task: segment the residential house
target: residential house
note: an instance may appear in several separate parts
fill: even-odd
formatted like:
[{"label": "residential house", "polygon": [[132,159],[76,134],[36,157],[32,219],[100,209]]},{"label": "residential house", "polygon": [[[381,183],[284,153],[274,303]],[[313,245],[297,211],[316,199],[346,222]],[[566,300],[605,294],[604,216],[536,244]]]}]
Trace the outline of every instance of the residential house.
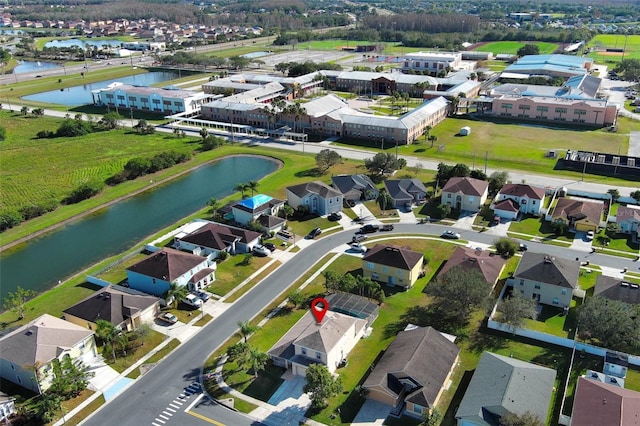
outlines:
[{"label": "residential house", "polygon": [[417,178],[411,179],[389,179],[384,181],[385,188],[390,197],[393,199],[393,207],[398,208],[402,208],[409,207],[414,204],[419,204],[424,202],[427,197],[427,190],[423,183]]},{"label": "residential house", "polygon": [[378,401],[393,407],[392,414],[399,415],[406,406],[405,413],[421,419],[437,405],[443,393],[447,387],[459,358],[460,349],[448,337],[431,327],[419,327],[411,326],[398,334],[361,387],[367,391],[367,399]]},{"label": "residential house", "polygon": [[496,196],[492,208],[496,216],[508,219],[516,219],[519,213],[535,215],[540,215],[544,203],[545,193],[546,189],[524,184],[505,184]]},{"label": "residential house", "polygon": [[540,253],[525,252],[522,257],[513,277],[509,282],[513,284],[514,292],[519,292],[524,298],[533,298],[539,303],[562,308],[569,308],[575,288],[576,289],[579,275],[580,263],[575,261],[551,256]]},{"label": "residential house", "polygon": [[309,310],[268,352],[275,365],[286,368],[290,368],[294,375],[304,376],[309,366],[316,363],[325,365],[330,372],[334,373],[339,366],[345,362],[349,353],[365,333],[367,321],[359,318],[330,311],[325,314],[322,323],[318,324]]},{"label": "residential house", "polygon": [[354,175],[341,175],[332,177],[332,186],[337,190],[343,194],[343,198],[345,202],[377,199],[380,191],[367,175],[363,174],[356,174]]},{"label": "residential house", "polygon": [[315,213],[321,216],[327,215],[335,212],[339,212],[342,208],[343,202],[343,195],[335,189],[320,181],[314,181],[286,187],[287,200],[288,204],[295,209],[304,206],[308,207],[311,213]]},{"label": "residential house", "polygon": [[224,251],[231,254],[242,253],[249,253],[255,245],[259,244],[262,234],[258,232],[208,221],[199,221],[193,224],[200,226],[186,234],[180,234],[176,235],[176,247],[180,250],[187,251],[197,255],[217,258],[220,252]]},{"label": "residential house", "polygon": [[181,286],[186,286],[190,290],[200,290],[206,287],[215,280],[216,263],[209,257],[203,257],[169,248],[164,248],[126,269],[129,287],[156,296],[163,296],[168,290],[172,281]]},{"label": "residential house", "polygon": [[97,327],[96,322],[100,320],[108,321],[121,330],[130,331],[136,329],[140,324],[152,322],[160,310],[160,299],[130,288],[111,285],[97,292],[63,311],[65,320],[94,331]]},{"label": "residential house", "polygon": [[620,232],[625,233],[636,233],[637,236],[640,237],[640,207],[624,206],[619,206],[616,216],[616,222],[619,226]]},{"label": "residential house", "polygon": [[11,423],[9,420],[12,415],[16,413],[15,406],[15,398],[12,397],[0,391],[0,423],[10,425]]},{"label": "residential house", "polygon": [[467,271],[477,271],[484,277],[485,281],[494,286],[497,282],[506,264],[506,260],[501,256],[495,254],[487,250],[480,250],[464,247],[456,247],[454,251],[447,261],[438,273],[437,277],[441,277],[454,268],[461,268]]},{"label": "residential house", "polygon": [[484,351],[456,413],[456,418],[459,426],[492,426],[498,424],[501,417],[509,413],[521,415],[528,411],[539,419],[545,425],[554,386],[556,371],[549,368],[508,357]]},{"label": "residential house", "polygon": [[640,304],[640,287],[638,284],[629,282],[624,279],[624,277],[614,277],[602,275],[598,275],[594,290],[594,296],[600,296],[612,300],[616,300],[630,304]]},{"label": "residential house", "polygon": [[329,306],[329,310],[343,314],[366,320],[368,328],[373,323],[378,316],[379,312],[379,308],[378,305],[367,298],[354,294],[342,292],[328,294],[325,298]]},{"label": "residential house", "polygon": [[64,320],[52,316],[47,313],[32,321],[0,337],[0,373],[1,377],[32,391],[38,393],[46,391],[50,386],[53,379],[53,369],[52,364],[53,360],[61,361],[66,357],[84,362],[88,362],[97,356],[96,348],[93,331]]},{"label": "residential house", "polygon": [[363,264],[363,276],[385,284],[392,287],[397,286],[403,287],[406,289],[411,288],[422,274],[424,258],[422,253],[413,251],[407,248],[384,244],[376,244],[374,247],[367,251],[362,260]]},{"label": "residential house", "polygon": [[604,207],[604,203],[600,201],[588,201],[580,199],[575,199],[563,197],[559,198],[551,216],[552,222],[562,222],[571,229],[578,231],[590,231],[597,232],[602,219],[602,214]]},{"label": "residential house", "polygon": [[468,177],[452,177],[447,182],[442,189],[441,204],[446,204],[457,210],[477,212],[481,209],[488,196],[488,182]]},{"label": "residential house", "polygon": [[571,420],[571,426],[578,426],[605,425],[612,426],[628,426],[637,425],[640,417],[640,393],[632,390],[590,379],[583,377],[578,377],[574,398]]},{"label": "residential house", "polygon": [[285,219],[277,217],[279,211],[284,205],[284,201],[262,194],[258,194],[249,198],[242,199],[231,207],[234,221],[242,225],[247,225],[253,222],[257,222],[261,226],[264,231],[270,231],[277,232],[282,229],[286,223]]}]

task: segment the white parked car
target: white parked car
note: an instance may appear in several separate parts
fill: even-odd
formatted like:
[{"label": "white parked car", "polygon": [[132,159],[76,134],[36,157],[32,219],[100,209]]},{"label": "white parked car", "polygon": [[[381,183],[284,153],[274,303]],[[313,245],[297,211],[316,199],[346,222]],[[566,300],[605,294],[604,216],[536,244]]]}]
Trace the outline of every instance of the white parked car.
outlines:
[{"label": "white parked car", "polygon": [[362,253],[366,253],[367,249],[367,247],[359,243],[353,243],[350,245],[350,249],[354,251]]},{"label": "white parked car", "polygon": [[203,304],[202,300],[195,295],[193,294],[187,294],[182,300],[182,302],[188,305],[196,308],[200,308]]},{"label": "white parked car", "polygon": [[589,241],[593,240],[594,236],[595,236],[594,231],[588,231],[586,234],[586,239]]},{"label": "white parked car", "polygon": [[253,247],[252,252],[257,255],[262,256],[267,256],[272,253],[271,252],[269,249],[262,245],[258,244]]}]

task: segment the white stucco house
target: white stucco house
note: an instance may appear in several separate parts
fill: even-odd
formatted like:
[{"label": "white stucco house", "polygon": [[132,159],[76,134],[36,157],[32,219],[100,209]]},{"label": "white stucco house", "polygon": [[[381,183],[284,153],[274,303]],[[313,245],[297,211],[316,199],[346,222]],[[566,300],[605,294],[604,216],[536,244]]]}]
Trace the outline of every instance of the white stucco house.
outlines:
[{"label": "white stucco house", "polygon": [[256,222],[260,224],[263,230],[276,232],[282,229],[286,223],[285,219],[278,217],[278,213],[284,205],[284,201],[272,197],[264,194],[256,194],[258,195],[243,199],[231,206],[232,215],[235,222],[241,225],[247,225],[252,222]]},{"label": "white stucco house", "polygon": [[322,216],[330,214],[335,212],[339,212],[342,208],[343,200],[343,194],[330,186],[320,181],[313,181],[292,186],[286,187],[287,200],[288,204],[295,209],[301,206],[308,206],[311,212]]},{"label": "white stucco house", "polygon": [[535,215],[541,215],[545,196],[545,189],[524,184],[505,184],[496,196],[494,202],[491,207],[496,216],[507,219],[516,219],[519,213]]},{"label": "white stucco house", "polygon": [[442,189],[441,204],[449,205],[453,209],[464,211],[478,212],[488,197],[488,182],[468,177],[452,177],[447,182]]},{"label": "white stucco house", "polygon": [[321,324],[317,323],[310,310],[267,352],[275,365],[286,368],[290,368],[294,375],[304,376],[308,367],[312,364],[324,364],[330,372],[334,373],[338,367],[347,357],[350,352],[364,335],[367,324],[367,320],[331,311],[326,312]]},{"label": "white stucco house", "polygon": [[175,247],[183,251],[187,251],[200,256],[210,256],[210,258],[217,258],[220,252],[224,251],[233,255],[239,253],[247,253],[251,252],[254,246],[260,243],[261,233],[245,229],[208,221],[199,220],[193,222],[193,228],[187,233],[180,233],[175,236]]}]

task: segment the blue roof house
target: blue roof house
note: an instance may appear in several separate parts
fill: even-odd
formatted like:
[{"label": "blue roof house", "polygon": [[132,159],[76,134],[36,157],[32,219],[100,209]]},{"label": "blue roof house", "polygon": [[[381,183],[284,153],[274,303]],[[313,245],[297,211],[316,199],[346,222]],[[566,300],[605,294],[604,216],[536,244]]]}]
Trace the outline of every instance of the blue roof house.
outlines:
[{"label": "blue roof house", "polygon": [[284,204],[283,200],[276,199],[270,196],[263,194],[258,194],[249,198],[243,199],[238,202],[231,207],[233,216],[235,222],[241,225],[247,225],[252,222],[256,222],[260,224],[264,230],[277,232],[283,227],[286,221],[278,217],[278,213]]}]

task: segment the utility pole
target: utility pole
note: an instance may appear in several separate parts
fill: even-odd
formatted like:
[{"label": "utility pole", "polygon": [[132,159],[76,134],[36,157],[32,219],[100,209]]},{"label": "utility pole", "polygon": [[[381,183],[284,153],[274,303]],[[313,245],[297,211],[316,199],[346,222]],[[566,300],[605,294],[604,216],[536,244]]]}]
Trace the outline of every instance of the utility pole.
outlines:
[{"label": "utility pole", "polygon": [[486,151],[485,154],[485,165],[484,172],[486,176],[487,173],[487,169],[488,155],[488,151]]}]

